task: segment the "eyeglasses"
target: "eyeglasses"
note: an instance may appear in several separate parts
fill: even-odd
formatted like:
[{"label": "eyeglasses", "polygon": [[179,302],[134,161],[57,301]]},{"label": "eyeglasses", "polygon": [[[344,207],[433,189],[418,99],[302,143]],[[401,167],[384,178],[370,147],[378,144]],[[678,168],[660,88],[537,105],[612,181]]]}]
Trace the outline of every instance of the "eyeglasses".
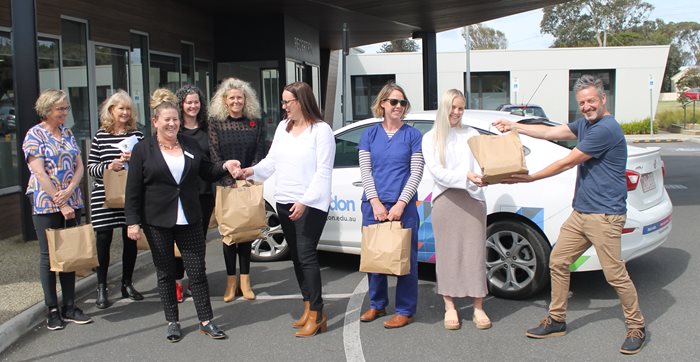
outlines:
[{"label": "eyeglasses", "polygon": [[391,99],[385,99],[385,101],[389,101],[389,102],[391,106],[395,106],[399,103],[401,107],[406,107],[408,103],[408,101],[407,100]]},{"label": "eyeglasses", "polygon": [[71,107],[69,106],[65,107],[55,107],[54,109],[59,112],[67,112],[71,110]]},{"label": "eyeglasses", "polygon": [[298,100],[296,99],[292,99],[290,100],[283,100],[282,99],[281,104],[286,107],[290,102]]}]

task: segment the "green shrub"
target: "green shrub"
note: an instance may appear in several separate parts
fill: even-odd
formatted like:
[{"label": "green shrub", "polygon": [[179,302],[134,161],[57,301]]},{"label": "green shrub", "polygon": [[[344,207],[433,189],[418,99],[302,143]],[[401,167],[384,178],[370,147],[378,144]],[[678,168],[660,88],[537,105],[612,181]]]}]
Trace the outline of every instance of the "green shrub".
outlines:
[{"label": "green shrub", "polygon": [[[655,123],[658,123],[660,128],[663,129],[668,130],[671,124],[676,124],[683,125],[684,121],[684,113],[682,108],[677,108],[677,109],[661,111],[656,113],[655,119]],[[692,106],[688,106],[686,111],[685,120],[686,124],[690,124],[700,121],[700,109],[696,109],[695,122],[694,122],[693,117],[693,113]]]},{"label": "green shrub", "polygon": [[[650,134],[650,119],[648,118],[642,119],[644,120],[623,123],[620,125],[625,135],[636,134]],[[654,133],[657,133],[659,128],[658,122],[654,122]]]}]

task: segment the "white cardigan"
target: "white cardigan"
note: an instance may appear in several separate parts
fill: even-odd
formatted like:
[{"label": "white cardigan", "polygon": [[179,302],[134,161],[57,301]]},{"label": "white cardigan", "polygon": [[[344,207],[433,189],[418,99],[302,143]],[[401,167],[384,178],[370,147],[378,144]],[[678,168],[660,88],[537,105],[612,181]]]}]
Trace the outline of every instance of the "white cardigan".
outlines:
[{"label": "white cardigan", "polygon": [[328,211],[331,198],[331,179],[335,153],[335,140],[331,127],[326,123],[322,121],[313,124],[296,137],[286,130],[288,120],[283,120],[277,127],[272,144],[267,156],[253,167],[254,174],[252,178],[257,181],[263,181],[275,173],[275,198],[277,202],[284,204],[290,204],[298,201],[307,206],[323,211]]},{"label": "white cardigan", "polygon": [[470,127],[463,128],[450,128],[446,142],[445,159],[446,164],[444,167],[440,162],[438,153],[434,143],[434,133],[432,129],[424,135],[422,139],[422,150],[425,161],[425,166],[430,173],[434,181],[434,185],[432,191],[432,200],[448,189],[453,188],[466,190],[471,197],[481,201],[485,201],[485,197],[482,189],[467,179],[468,170],[481,175],[481,170],[467,142],[469,138],[479,135],[477,131]]}]

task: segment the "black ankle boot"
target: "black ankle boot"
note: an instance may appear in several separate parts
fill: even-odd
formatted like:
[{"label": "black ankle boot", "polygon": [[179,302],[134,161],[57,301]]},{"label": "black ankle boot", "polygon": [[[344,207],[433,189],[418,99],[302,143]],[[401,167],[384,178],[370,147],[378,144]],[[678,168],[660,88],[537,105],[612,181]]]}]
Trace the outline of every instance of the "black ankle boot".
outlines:
[{"label": "black ankle boot", "polygon": [[123,298],[129,298],[133,300],[142,300],[144,299],[143,295],[136,290],[131,282],[132,281],[123,281],[122,284],[121,291]]},{"label": "black ankle boot", "polygon": [[110,306],[110,302],[108,299],[108,289],[106,284],[98,284],[97,290],[96,307],[99,309],[104,309]]}]

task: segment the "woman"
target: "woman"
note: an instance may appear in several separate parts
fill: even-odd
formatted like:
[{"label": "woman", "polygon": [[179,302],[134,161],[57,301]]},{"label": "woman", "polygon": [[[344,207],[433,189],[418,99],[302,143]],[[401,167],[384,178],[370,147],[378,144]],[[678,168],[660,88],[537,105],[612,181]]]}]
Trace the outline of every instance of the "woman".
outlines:
[{"label": "woman", "polygon": [[104,173],[107,169],[118,172],[126,168],[131,155],[130,151],[122,152],[116,145],[129,137],[135,137],[140,141],[144,135],[136,129],[136,117],[133,111],[133,103],[126,91],[118,90],[103,103],[100,113],[101,127],[95,135],[92,141],[88,162],[88,174],[94,178],[94,185],[91,194],[91,221],[96,233],[96,242],[99,265],[97,271],[97,293],[96,306],[100,309],[106,308],[111,304],[108,298],[107,277],[110,260],[110,248],[113,237],[113,229],[120,227],[123,239],[121,297],[142,301],[143,297],[133,286],[132,280],[137,254],[136,242],[128,238],[125,221],[124,210],[120,208],[114,209],[105,206],[105,192],[103,180]]},{"label": "woman", "polygon": [[[247,82],[233,78],[228,78],[221,83],[212,100],[210,119],[209,138],[211,155],[213,163],[222,159],[235,159],[241,162],[241,167],[249,167],[257,163],[263,158],[265,150],[265,136],[263,124],[260,120],[260,106],[253,89]],[[244,298],[248,300],[254,300],[255,296],[250,283],[251,242],[236,243],[229,245],[222,243],[227,275],[227,285],[224,295],[224,302],[230,302],[235,299],[237,282],[236,273],[236,254],[240,262],[240,289]],[[217,183],[222,186],[231,186],[236,182],[232,177],[226,176]]]},{"label": "woman", "polygon": [[481,178],[480,168],[467,142],[469,138],[480,135],[477,131],[469,127],[463,127],[461,121],[467,100],[459,90],[451,89],[442,96],[433,128],[423,136],[422,149],[426,165],[434,181],[432,192],[432,212],[431,216],[435,238],[437,289],[438,294],[442,295],[445,305],[444,328],[452,330],[459,329],[461,325],[453,299],[457,297],[474,297],[473,321],[478,329],[486,329],[491,327],[491,323],[483,308],[483,299],[487,293],[485,247],[486,233],[486,209],[484,193],[481,187],[485,185]]},{"label": "woman", "polygon": [[[210,158],[208,134],[207,109],[204,96],[200,89],[191,85],[185,85],[179,89],[176,93],[178,109],[181,121],[180,133],[191,137],[195,139],[201,150],[206,157]],[[202,216],[202,227],[205,238],[207,233],[210,219],[214,208],[214,195],[211,183],[204,180],[200,180],[199,189],[199,198]],[[180,304],[184,299],[183,294],[182,280],[184,276],[184,265],[181,257],[176,257],[176,298]]]},{"label": "woman", "polygon": [[[403,227],[412,229],[410,261],[410,274],[397,277],[395,316],[384,323],[384,328],[400,328],[412,322],[416,311],[418,286],[417,268],[418,230],[419,222],[416,204],[417,198],[416,191],[422,177],[424,163],[421,151],[421,132],[404,123],[403,118],[411,107],[403,89],[394,83],[388,83],[380,91],[372,106],[372,111],[375,117],[381,118],[382,122],[368,128],[361,136],[358,147],[363,190],[362,203],[363,227],[385,221],[401,221]],[[370,322],[386,314],[385,309],[388,303],[387,276],[383,274],[369,273],[368,277],[369,285],[370,308],[361,317],[361,321]]]},{"label": "woman", "polygon": [[32,205],[33,219],[40,251],[40,275],[45,304],[48,308],[47,319],[47,329],[52,330],[64,329],[64,322],[73,322],[79,324],[86,324],[92,322],[91,318],[83,314],[82,310],[75,305],[75,272],[59,273],[64,307],[59,311],[56,287],[56,274],[50,270],[48,243],[46,229],[60,229],[77,225],[83,207],[82,194],[79,186],[84,170],[79,147],[71,130],[63,126],[70,109],[66,95],[62,90],[48,89],[41,93],[35,103],[35,109],[41,120],[40,123],[31,128],[26,135],[22,147],[26,161],[31,173],[27,190]]},{"label": "woman", "polygon": [[196,140],[179,134],[180,122],[175,96],[168,89],[158,89],[153,94],[151,102],[155,135],[137,144],[132,152],[127,183],[125,212],[129,238],[138,240],[142,226],[148,240],[158,278],[158,288],[166,319],[169,323],[166,336],[168,341],[176,342],[182,339],[175,290],[175,267],[174,246],[176,242],[182,255],[184,264],[188,272],[194,302],[198,317],[200,333],[216,339],[226,338],[226,334],[214,324],[205,269],[205,240],[202,231],[202,218],[198,190],[200,177],[214,182],[228,172],[240,171],[238,161],[212,163],[202,154]]},{"label": "woman", "polygon": [[302,81],[286,85],[282,94],[282,106],[286,113],[286,118],[278,126],[268,155],[255,166],[242,169],[242,177],[263,181],[275,173],[275,197],[277,201],[276,207],[285,238],[289,246],[296,276],[304,302],[304,311],[300,319],[291,324],[295,328],[302,328],[296,333],[296,337],[310,337],[327,330],[327,317],[323,309],[321,274],[316,248],[327,219],[331,195],[331,180],[333,163],[335,155],[335,142],[331,127],[324,122],[310,86]]}]

